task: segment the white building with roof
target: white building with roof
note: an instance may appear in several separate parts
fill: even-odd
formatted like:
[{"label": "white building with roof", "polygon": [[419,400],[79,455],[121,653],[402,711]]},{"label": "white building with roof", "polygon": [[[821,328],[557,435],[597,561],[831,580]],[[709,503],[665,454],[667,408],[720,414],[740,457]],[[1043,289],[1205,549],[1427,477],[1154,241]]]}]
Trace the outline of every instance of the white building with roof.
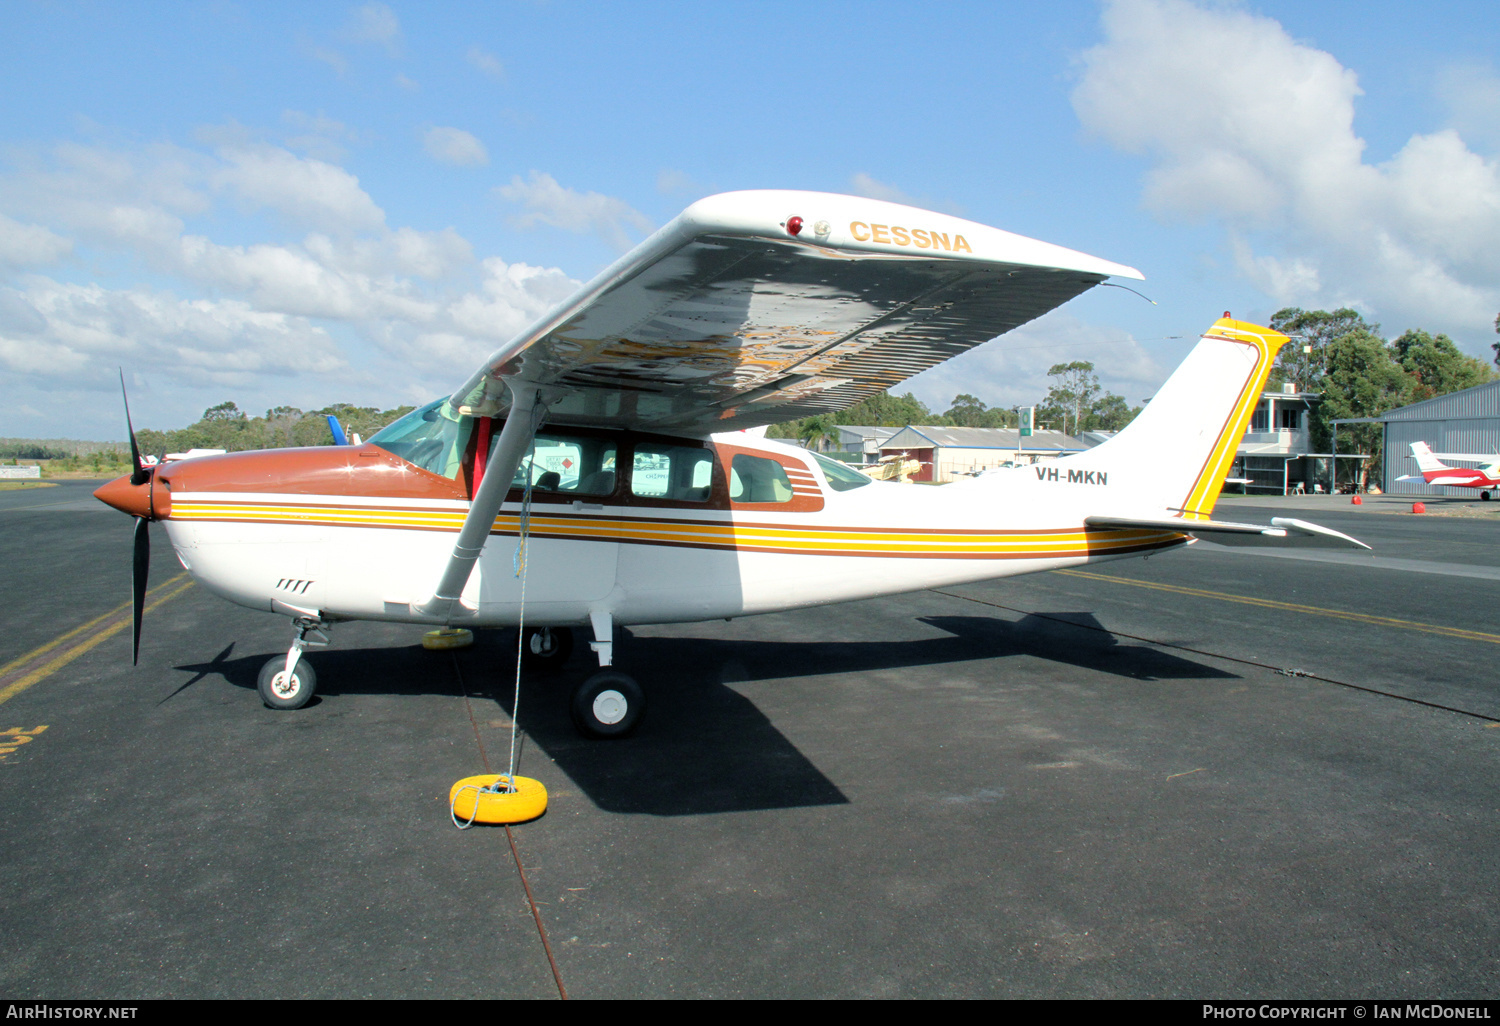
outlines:
[{"label": "white building with roof", "polygon": [[1294,385],[1286,385],[1282,390],[1263,392],[1239,447],[1226,489],[1239,486],[1251,494],[1284,494],[1299,490],[1310,492],[1327,489],[1327,455],[1312,452],[1309,420],[1312,406],[1322,398],[1320,393],[1298,391]]},{"label": "white building with roof", "polygon": [[917,460],[922,468],[910,476],[913,481],[943,483],[1001,466],[1026,464],[1052,459],[1091,448],[1087,441],[1053,430],[1039,430],[1028,436],[1022,436],[1018,428],[972,428],[911,425],[899,430],[878,444],[881,457]]}]

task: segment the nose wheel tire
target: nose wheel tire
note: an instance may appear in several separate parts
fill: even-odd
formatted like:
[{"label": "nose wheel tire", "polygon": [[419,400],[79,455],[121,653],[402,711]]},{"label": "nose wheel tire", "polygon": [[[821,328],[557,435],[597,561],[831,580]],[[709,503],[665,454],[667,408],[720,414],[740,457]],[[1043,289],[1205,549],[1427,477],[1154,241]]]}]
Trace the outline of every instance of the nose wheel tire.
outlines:
[{"label": "nose wheel tire", "polygon": [[258,690],[264,704],[270,708],[280,710],[294,710],[304,707],[316,692],[316,675],[311,665],[305,658],[298,660],[289,682],[285,673],[286,656],[280,655],[272,658],[264,665],[258,680]]},{"label": "nose wheel tire", "polygon": [[557,672],[568,662],[573,650],[573,633],[568,627],[552,627],[548,628],[526,628],[522,636],[522,662],[529,668],[550,672]]},{"label": "nose wheel tire", "polygon": [[622,738],[630,735],[638,726],[645,712],[645,693],[637,682],[628,675],[613,669],[604,669],[587,679],[574,693],[570,710],[576,729],[585,737],[600,739]]}]

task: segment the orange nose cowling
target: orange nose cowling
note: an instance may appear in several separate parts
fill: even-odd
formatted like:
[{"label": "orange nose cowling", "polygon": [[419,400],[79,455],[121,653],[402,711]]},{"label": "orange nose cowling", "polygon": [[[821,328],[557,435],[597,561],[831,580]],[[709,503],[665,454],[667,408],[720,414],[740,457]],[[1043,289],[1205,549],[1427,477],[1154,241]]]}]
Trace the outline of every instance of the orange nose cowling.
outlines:
[{"label": "orange nose cowling", "polygon": [[126,475],[102,485],[93,495],[102,502],[123,512],[139,517],[151,519],[153,515],[151,505],[151,480],[135,486],[130,483],[130,475]]}]

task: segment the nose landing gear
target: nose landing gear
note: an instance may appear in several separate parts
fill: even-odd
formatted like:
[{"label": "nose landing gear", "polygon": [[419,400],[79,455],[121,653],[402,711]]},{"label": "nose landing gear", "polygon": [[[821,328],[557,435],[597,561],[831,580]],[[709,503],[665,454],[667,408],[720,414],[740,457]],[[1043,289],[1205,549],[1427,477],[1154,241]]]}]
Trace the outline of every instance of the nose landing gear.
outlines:
[{"label": "nose landing gear", "polygon": [[521,639],[523,662],[529,667],[552,673],[560,671],[570,658],[574,647],[573,632],[567,627],[526,628]]}]

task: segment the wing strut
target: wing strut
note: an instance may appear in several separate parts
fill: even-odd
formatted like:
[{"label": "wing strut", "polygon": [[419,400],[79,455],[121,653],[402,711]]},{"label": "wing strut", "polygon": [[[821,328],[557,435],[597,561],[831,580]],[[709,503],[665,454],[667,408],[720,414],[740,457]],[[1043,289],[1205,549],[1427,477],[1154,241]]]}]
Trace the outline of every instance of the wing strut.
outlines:
[{"label": "wing strut", "polygon": [[539,390],[527,382],[505,382],[512,395],[512,402],[500,435],[460,531],[452,554],[432,597],[413,607],[414,612],[446,623],[475,615],[477,611],[461,604],[460,597],[493,526],[516,472],[547,412]]}]

